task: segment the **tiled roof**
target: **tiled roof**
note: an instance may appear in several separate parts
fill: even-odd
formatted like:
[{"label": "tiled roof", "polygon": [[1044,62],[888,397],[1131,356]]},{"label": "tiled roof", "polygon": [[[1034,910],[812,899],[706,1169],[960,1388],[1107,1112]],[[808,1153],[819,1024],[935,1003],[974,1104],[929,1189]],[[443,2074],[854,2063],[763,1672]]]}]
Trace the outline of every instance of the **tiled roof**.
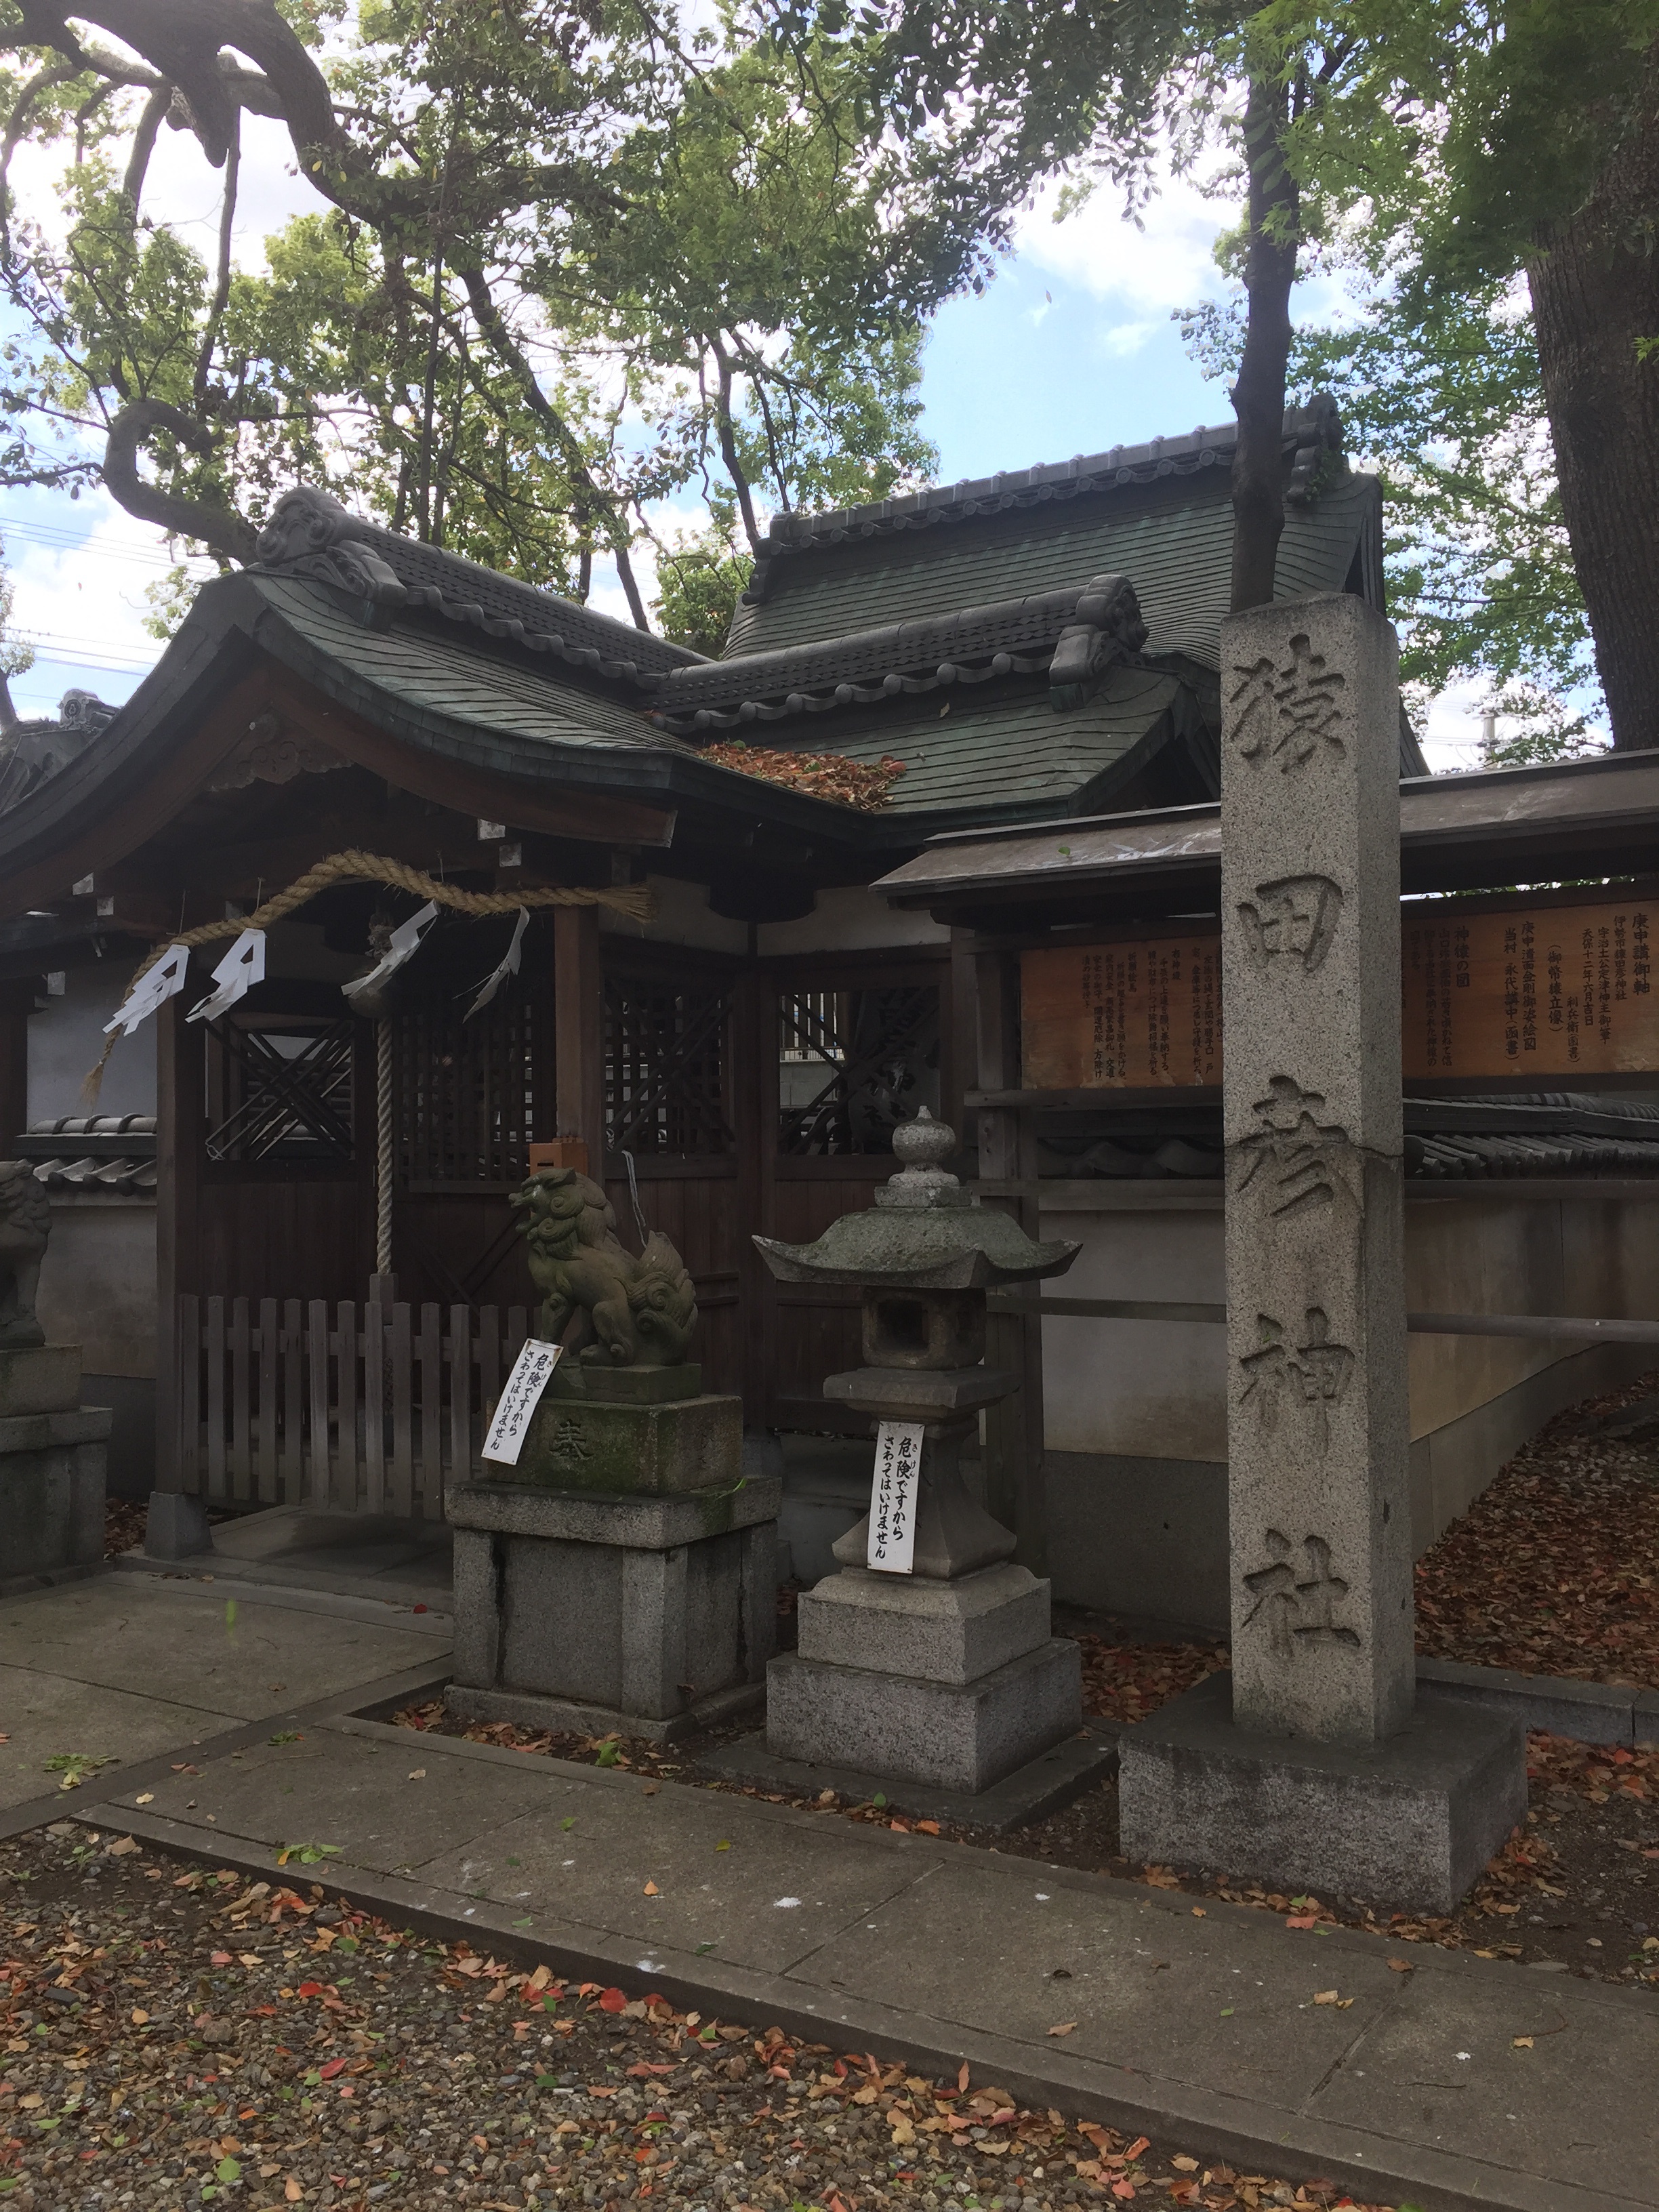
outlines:
[{"label": "tiled roof", "polygon": [[124,1116],[69,1117],[37,1121],[13,1144],[16,1156],[31,1163],[36,1177],[49,1191],[58,1194],[107,1193],[128,1196],[154,1197],[156,1185],[155,1115],[131,1115]]},{"label": "tiled roof", "polygon": [[325,492],[304,485],[283,495],[258,540],[258,571],[313,577],[388,611],[420,608],[615,680],[646,682],[668,668],[700,662],[702,655],[434,546],[411,540],[360,519]]},{"label": "tiled roof", "polygon": [[[1406,1171],[1411,1181],[1522,1179],[1533,1177],[1659,1176],[1659,1109],[1611,1095],[1542,1093],[1404,1101]],[[1042,1176],[1076,1180],[1182,1177],[1218,1180],[1224,1173],[1220,1104],[1189,1102],[1173,1093],[1167,1106],[1115,1110],[1104,1093],[1099,1109],[1087,1115],[1046,1116],[1038,1169]]]},{"label": "tiled roof", "polygon": [[[1149,653],[1186,653],[1213,669],[1218,663],[1218,628],[1230,603],[1232,525],[1230,475],[1235,425],[1079,461],[924,494],[837,516],[779,518],[755,583],[737,611],[725,657],[750,656],[893,622],[921,620],[1009,597],[1060,590],[1103,571],[1123,574],[1133,586],[1147,624]],[[1344,590],[1358,562],[1366,597],[1382,605],[1381,493],[1376,478],[1352,474],[1332,447],[1320,445],[1328,481],[1294,483],[1314,434],[1310,417],[1287,418],[1285,525],[1279,552],[1279,595]],[[1336,435],[1334,410],[1318,414],[1319,435]]]}]

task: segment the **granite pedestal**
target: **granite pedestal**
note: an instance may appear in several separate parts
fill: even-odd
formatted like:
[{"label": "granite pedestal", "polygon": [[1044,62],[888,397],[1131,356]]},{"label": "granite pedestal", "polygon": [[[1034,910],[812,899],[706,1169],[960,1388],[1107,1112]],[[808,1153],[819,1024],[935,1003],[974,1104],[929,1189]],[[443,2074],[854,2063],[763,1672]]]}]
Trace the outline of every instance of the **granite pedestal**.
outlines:
[{"label": "granite pedestal", "polygon": [[0,1350],[0,1595],[95,1569],[103,1559],[106,1457],[112,1417],[109,1410],[80,1406],[81,1352],[79,1346],[54,1346]]},{"label": "granite pedestal", "polygon": [[1050,1636],[1050,1586],[1008,1559],[1017,1540],[971,1498],[961,1480],[959,1449],[975,1433],[975,1410],[1004,1395],[1012,1378],[981,1366],[946,1370],[863,1369],[827,1379],[825,1396],[860,1410],[924,1423],[912,1573],[875,1572],[866,1566],[868,1516],[834,1546],[842,1569],[798,1599],[798,1651],[773,1661],[768,1680],[767,1748],[770,1754],[977,1794],[1036,1759],[1080,1726],[1080,1658],[1076,1644]]},{"label": "granite pedestal", "polygon": [[1452,1699],[1420,1695],[1402,1730],[1366,1747],[1286,1738],[1234,1725],[1232,1676],[1214,1674],[1121,1736],[1119,1747],[1120,1849],[1127,1858],[1441,1915],[1455,1909],[1528,1809],[1522,1724]]},{"label": "granite pedestal", "polygon": [[461,1718],[502,1720],[564,1732],[669,1740],[759,1705],[775,1639],[776,1524],[783,1486],[777,1474],[739,1480],[740,1423],[737,1400],[691,1401],[730,1409],[734,1446],[727,1479],[717,1486],[668,1492],[574,1491],[495,1480],[496,1471],[451,1491],[446,1510],[454,1531],[455,1674],[445,1697],[448,1710]]}]

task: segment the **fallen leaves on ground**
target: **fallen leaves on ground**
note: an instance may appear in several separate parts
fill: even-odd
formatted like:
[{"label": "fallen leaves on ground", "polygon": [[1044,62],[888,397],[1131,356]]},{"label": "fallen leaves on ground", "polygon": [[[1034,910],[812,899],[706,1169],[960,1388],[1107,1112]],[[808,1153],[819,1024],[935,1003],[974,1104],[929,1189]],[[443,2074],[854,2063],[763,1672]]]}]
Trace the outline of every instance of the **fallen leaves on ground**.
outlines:
[{"label": "fallen leaves on ground", "polygon": [[1082,1653],[1084,1711],[1088,1715],[1130,1724],[1146,1717],[1182,1692],[1230,1662],[1225,1643],[1198,1644],[1109,1639],[1097,1633],[1084,1632],[1075,1637]]},{"label": "fallen leaves on ground", "polygon": [[0,1870],[27,1887],[28,1915],[0,1922],[5,2072],[0,2081],[0,2201],[36,2212],[94,2200],[168,2212],[185,2203],[430,2212],[457,2205],[507,2212],[647,2199],[653,2212],[707,2205],[921,2212],[947,2190],[961,2205],[1079,2203],[1322,2212],[1346,2198],[1329,2183],[1289,2184],[1018,2104],[1007,2090],[963,2069],[949,2084],[764,2027],[677,2010],[658,1993],[637,1996],[416,1936],[307,1892],[134,1854],[110,1859],[102,1837],[64,1826],[0,1845]]},{"label": "fallen leaves on ground", "polygon": [[1418,1650],[1426,1656],[1521,1671],[1659,1688],[1659,1447],[1598,1434],[1595,1425],[1656,1389],[1659,1373],[1618,1392],[1570,1408],[1547,1424],[1428,1553],[1417,1570]]},{"label": "fallen leaves on ground", "polygon": [[108,1496],[105,1506],[105,1557],[114,1558],[143,1546],[146,1534],[147,1507],[143,1504]]},{"label": "fallen leaves on ground", "polygon": [[738,739],[710,744],[698,749],[705,761],[818,798],[838,801],[865,811],[877,811],[884,805],[892,784],[906,771],[904,763],[885,755],[874,763],[860,763],[845,757],[747,745]]}]

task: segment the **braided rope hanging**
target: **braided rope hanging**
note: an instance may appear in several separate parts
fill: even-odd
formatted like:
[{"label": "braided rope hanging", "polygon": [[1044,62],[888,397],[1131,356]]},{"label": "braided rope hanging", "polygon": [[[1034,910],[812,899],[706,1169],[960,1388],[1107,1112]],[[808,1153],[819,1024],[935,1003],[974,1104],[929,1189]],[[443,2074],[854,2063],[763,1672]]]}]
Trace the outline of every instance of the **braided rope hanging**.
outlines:
[{"label": "braided rope hanging", "polygon": [[[528,908],[602,907],[644,923],[656,913],[656,900],[648,886],[545,887],[486,893],[464,891],[398,860],[350,848],[328,856],[246,916],[201,925],[153,946],[134,971],[126,995],[174,945],[191,948],[234,938],[246,930],[265,928],[290,915],[321,892],[339,884],[371,882],[398,889],[471,918],[488,918]],[[121,1032],[111,1034],[100,1058],[82,1085],[82,1102],[95,1104],[109,1057]]]}]

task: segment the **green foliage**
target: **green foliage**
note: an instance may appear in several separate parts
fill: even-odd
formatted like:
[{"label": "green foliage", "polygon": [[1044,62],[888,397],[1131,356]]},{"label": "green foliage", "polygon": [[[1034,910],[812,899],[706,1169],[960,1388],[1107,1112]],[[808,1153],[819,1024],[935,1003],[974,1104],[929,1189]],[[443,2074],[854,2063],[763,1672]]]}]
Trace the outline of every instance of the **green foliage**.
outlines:
[{"label": "green foliage", "polygon": [[658,593],[653,608],[662,635],[713,659],[720,654],[739,597],[752,572],[752,559],[736,550],[734,518],[728,501],[706,530],[659,551],[657,568]]},{"label": "green foliage", "polygon": [[[871,48],[855,39],[784,54],[730,15],[643,14],[606,1],[511,0],[485,11],[464,0],[375,0],[357,13],[295,9],[284,76],[248,76],[249,105],[283,115],[306,172],[331,206],[294,219],[244,266],[226,248],[236,186],[236,111],[193,122],[227,218],[219,249],[154,215],[145,194],[148,94],[143,71],[89,46],[33,46],[17,17],[0,27],[0,95],[10,136],[58,163],[59,209],[26,216],[6,185],[0,276],[14,313],[0,358],[0,483],[93,483],[136,403],[160,403],[178,418],[145,415],[138,469],[107,477],[126,505],[226,558],[246,558],[246,532],[295,480],[330,483],[386,522],[537,582],[586,595],[595,556],[625,554],[649,503],[702,495],[756,542],[765,508],[872,498],[925,478],[934,456],[918,429],[919,320],[980,252],[973,211],[941,189],[936,150],[894,146],[870,96]],[[173,51],[144,40],[166,12],[137,0],[130,43],[159,69]],[[181,587],[160,591],[152,626],[176,623]]]},{"label": "green foliage", "polygon": [[[1538,765],[1583,758],[1607,749],[1606,736],[1592,728],[1588,714],[1577,714],[1559,696],[1539,685],[1522,683],[1505,687],[1483,703],[1482,713],[1494,718],[1480,748],[1483,765],[1492,767]],[[1516,726],[1505,732],[1497,729],[1498,718]]]},{"label": "green foliage", "polygon": [[[1358,317],[1297,332],[1290,380],[1303,396],[1326,390],[1340,403],[1349,453],[1383,480],[1389,609],[1401,634],[1401,681],[1428,695],[1472,672],[1536,695],[1580,691],[1596,684],[1592,641],[1562,515],[1530,318],[1506,288],[1489,283],[1474,294],[1442,289],[1428,302],[1408,287],[1387,282],[1363,288]],[[1188,350],[1208,375],[1230,376],[1241,343],[1242,307],[1236,299],[1182,318]]]}]

